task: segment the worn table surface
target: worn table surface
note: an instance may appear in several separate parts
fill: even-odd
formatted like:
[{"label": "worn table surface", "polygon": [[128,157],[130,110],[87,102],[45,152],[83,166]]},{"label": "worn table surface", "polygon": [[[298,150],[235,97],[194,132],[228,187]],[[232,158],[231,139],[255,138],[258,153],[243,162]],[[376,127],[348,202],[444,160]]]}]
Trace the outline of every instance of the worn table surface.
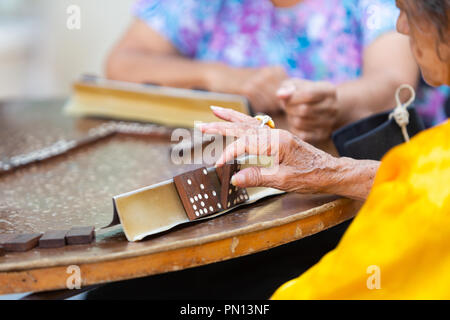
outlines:
[{"label": "worn table surface", "polygon": [[[128,243],[120,227],[99,233],[96,243],[91,245],[73,246],[57,249],[36,249],[23,253],[9,253],[0,258],[0,294],[61,289],[66,287],[67,267],[74,264],[80,267],[83,286],[138,277],[196,266],[232,258],[267,249],[311,235],[353,217],[361,204],[332,196],[286,194],[260,201],[252,205],[246,206],[214,219],[182,226],[137,243]],[[42,232],[52,229],[65,229],[75,226],[94,225],[98,228],[107,225],[112,217],[112,196],[165,180],[190,169],[192,166],[176,166],[170,162],[170,139],[116,135],[91,145],[47,161],[28,166],[0,176],[0,233],[25,232]],[[105,121],[97,119],[76,119],[65,116],[62,112],[63,100],[49,101],[12,102],[0,104],[0,158],[14,156],[48,146],[60,139],[82,138],[89,130]]]}]

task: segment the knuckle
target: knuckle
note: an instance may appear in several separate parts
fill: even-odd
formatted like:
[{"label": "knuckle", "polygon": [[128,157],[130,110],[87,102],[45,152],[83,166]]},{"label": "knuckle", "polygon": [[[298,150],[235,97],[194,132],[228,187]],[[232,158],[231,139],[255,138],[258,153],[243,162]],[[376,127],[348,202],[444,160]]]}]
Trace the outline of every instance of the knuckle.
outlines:
[{"label": "knuckle", "polygon": [[294,137],[290,132],[282,130],[280,133],[280,146],[284,151],[285,152],[290,152],[295,146],[296,142]]},{"label": "knuckle", "polygon": [[300,94],[303,100],[307,101],[311,101],[315,99],[315,95],[311,88],[304,88]]},{"label": "knuckle", "polygon": [[247,181],[249,185],[254,186],[260,186],[262,182],[261,175],[258,167],[249,167],[247,173],[247,177],[248,177]]},{"label": "knuckle", "polygon": [[298,138],[304,141],[308,140],[307,139],[307,135],[306,132],[302,131],[297,131],[296,134]]},{"label": "knuckle", "polygon": [[304,105],[301,105],[297,106],[296,111],[298,116],[303,117],[310,115],[312,112],[313,114],[312,108],[310,108],[306,105],[302,104]]}]

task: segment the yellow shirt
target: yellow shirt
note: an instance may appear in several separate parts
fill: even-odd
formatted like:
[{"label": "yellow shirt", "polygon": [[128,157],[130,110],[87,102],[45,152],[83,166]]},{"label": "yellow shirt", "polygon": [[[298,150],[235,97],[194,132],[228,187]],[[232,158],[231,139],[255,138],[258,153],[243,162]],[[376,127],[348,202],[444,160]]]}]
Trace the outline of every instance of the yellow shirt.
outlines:
[{"label": "yellow shirt", "polygon": [[371,194],[335,250],[327,254],[321,261],[299,277],[286,283],[275,292],[271,299],[450,299],[450,120],[446,123],[417,135],[410,142],[394,148],[383,159],[375,180]]}]

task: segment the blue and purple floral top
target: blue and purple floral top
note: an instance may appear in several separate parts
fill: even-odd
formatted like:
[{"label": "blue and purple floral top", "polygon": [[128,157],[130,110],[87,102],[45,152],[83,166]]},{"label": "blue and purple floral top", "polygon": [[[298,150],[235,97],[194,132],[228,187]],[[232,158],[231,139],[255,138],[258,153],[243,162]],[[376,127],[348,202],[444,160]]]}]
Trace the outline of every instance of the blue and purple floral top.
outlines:
[{"label": "blue and purple floral top", "polygon": [[[270,0],[141,0],[136,3],[134,11],[135,16],[146,22],[149,26],[167,38],[184,56],[203,61],[220,61],[236,67],[257,67],[271,65],[282,65],[290,76],[311,80],[326,80],[337,84],[357,78],[361,75],[364,49],[382,34],[395,30],[395,23],[399,12],[393,0],[305,0],[292,7],[286,8],[275,7]],[[450,94],[448,86],[436,89],[424,88],[419,89],[416,105],[428,126],[441,122],[446,118],[442,104]]]}]

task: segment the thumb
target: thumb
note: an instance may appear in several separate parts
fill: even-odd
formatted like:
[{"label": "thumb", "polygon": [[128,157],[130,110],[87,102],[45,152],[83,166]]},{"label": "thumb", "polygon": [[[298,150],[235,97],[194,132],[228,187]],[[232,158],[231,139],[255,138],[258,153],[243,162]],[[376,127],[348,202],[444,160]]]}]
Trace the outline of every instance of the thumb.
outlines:
[{"label": "thumb", "polygon": [[282,83],[282,84],[279,88],[276,93],[276,95],[279,101],[279,105],[281,109],[282,110],[286,111],[286,105],[287,103],[290,99],[295,90],[296,89],[294,84],[288,81],[286,81]]},{"label": "thumb", "polygon": [[254,187],[267,187],[275,184],[272,180],[274,176],[268,168],[258,167],[248,167],[238,172],[232,177],[231,182],[233,185],[241,188]]},{"label": "thumb", "polygon": [[286,81],[286,82],[282,84],[280,88],[277,90],[276,94],[278,98],[282,100],[286,100],[286,101],[290,99],[296,90],[296,87],[294,83]]},{"label": "thumb", "polygon": [[305,81],[299,86],[298,84],[297,88],[290,98],[289,103],[294,104],[301,104],[318,102],[335,93],[335,86],[331,83],[325,82],[321,82]]}]

